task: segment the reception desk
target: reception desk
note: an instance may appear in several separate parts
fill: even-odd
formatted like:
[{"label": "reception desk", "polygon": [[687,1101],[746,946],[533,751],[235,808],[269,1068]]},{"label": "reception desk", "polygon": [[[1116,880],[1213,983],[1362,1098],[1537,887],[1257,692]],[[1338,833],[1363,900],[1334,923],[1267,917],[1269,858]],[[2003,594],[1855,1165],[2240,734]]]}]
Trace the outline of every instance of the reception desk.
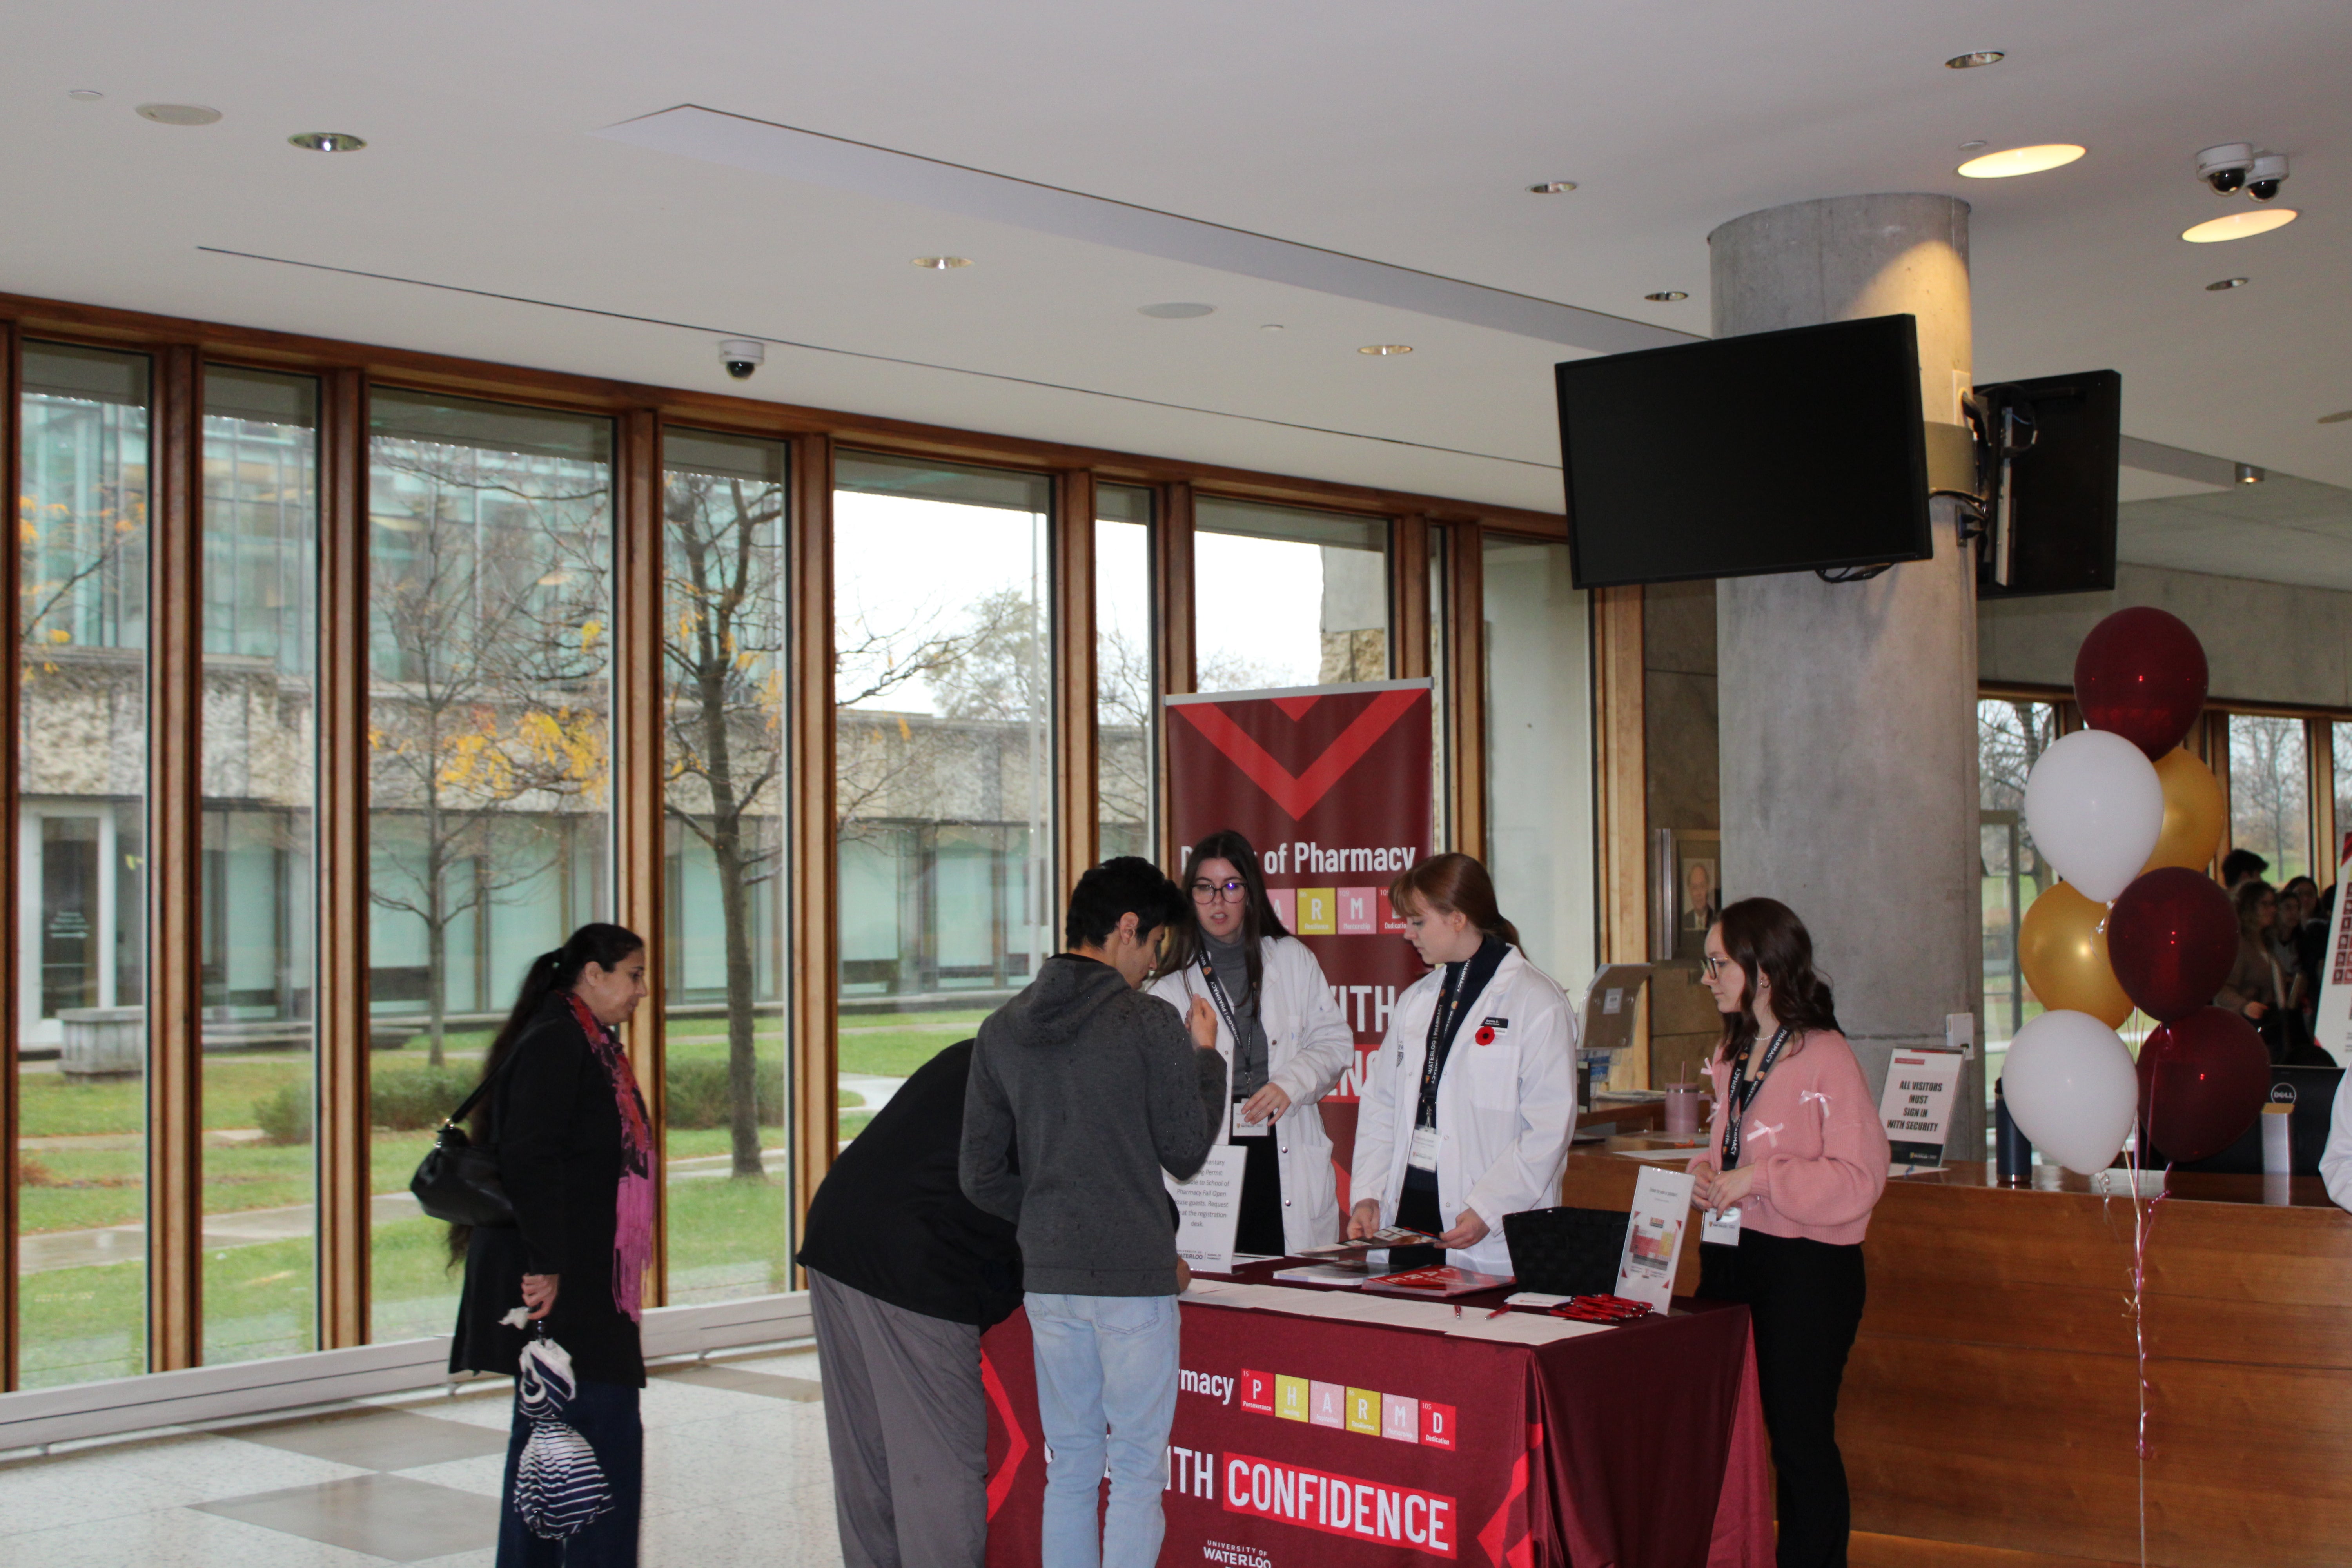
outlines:
[{"label": "reception desk", "polygon": [[[1853,1490],[1854,1564],[1929,1568],[2075,1568],[2140,1562],[2138,1373],[2126,1300],[2134,1247],[2131,1202],[2095,1194],[2085,1178],[2039,1167],[2032,1188],[2001,1187],[1980,1164],[1890,1181],[1865,1242],[1869,1302],[1840,1402],[1840,1436]],[[2352,1563],[2352,1216],[2329,1204],[2317,1180],[2177,1174],[2155,1213],[2147,1247],[2144,1318],[2147,1358],[2147,1562],[2185,1568]],[[1575,1154],[1563,1185],[1566,1204],[1626,1208],[1639,1165],[1619,1155]],[[1696,1246],[1685,1246],[1676,1289],[1696,1289]]]}]

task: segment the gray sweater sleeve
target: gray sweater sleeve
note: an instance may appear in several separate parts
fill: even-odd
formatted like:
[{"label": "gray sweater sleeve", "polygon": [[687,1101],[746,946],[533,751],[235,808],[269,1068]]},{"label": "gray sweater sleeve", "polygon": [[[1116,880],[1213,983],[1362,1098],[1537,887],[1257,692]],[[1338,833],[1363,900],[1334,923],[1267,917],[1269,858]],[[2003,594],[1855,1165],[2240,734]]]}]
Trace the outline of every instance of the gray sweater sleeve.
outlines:
[{"label": "gray sweater sleeve", "polygon": [[[1149,1105],[1154,1146],[1162,1168],[1181,1181],[1189,1179],[1200,1170],[1221,1133],[1225,1110],[1225,1063],[1218,1051],[1196,1048],[1181,1019],[1172,1007],[1149,1001],[1143,1040],[1150,1088]],[[970,1147],[969,1121],[966,1147]]]},{"label": "gray sweater sleeve", "polygon": [[965,1195],[978,1207],[1006,1221],[1018,1223],[1024,1191],[1023,1178],[1012,1169],[1008,1156],[1014,1132],[1014,1122],[1004,1089],[992,1068],[992,1055],[984,1040],[974,1047],[966,1092],[959,1164],[959,1182]]}]

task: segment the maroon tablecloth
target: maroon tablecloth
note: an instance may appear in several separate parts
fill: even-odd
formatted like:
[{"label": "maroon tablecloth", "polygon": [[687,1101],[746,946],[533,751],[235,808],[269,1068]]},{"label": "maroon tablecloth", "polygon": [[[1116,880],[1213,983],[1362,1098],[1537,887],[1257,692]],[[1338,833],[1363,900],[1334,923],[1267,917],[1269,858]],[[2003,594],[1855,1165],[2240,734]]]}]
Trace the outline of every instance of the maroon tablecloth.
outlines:
[{"label": "maroon tablecloth", "polygon": [[[1171,1439],[1162,1564],[1284,1568],[1304,1563],[1408,1563],[1436,1558],[1507,1568],[1768,1568],[1773,1555],[1764,1434],[1745,1308],[1678,1302],[1675,1313],[1535,1348],[1465,1339],[1423,1331],[1187,1303],[1183,1309],[1182,1375]],[[1036,1563],[1045,1468],[1025,1317],[1018,1314],[984,1336],[983,1366],[991,1405],[988,1562],[996,1568]]]}]

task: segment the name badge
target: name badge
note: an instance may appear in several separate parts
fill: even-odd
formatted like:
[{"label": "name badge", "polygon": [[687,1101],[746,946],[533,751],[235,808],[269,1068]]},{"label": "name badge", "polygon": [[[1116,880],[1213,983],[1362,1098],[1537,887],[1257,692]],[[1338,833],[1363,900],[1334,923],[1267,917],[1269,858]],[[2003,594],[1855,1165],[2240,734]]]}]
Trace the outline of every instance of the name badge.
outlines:
[{"label": "name badge", "polygon": [[1271,1130],[1272,1121],[1261,1121],[1254,1123],[1245,1120],[1243,1113],[1245,1101],[1236,1100],[1232,1103],[1231,1135],[1237,1138],[1267,1136]]},{"label": "name badge", "polygon": [[1409,1154],[1409,1164],[1415,1169],[1433,1172],[1436,1170],[1441,1136],[1433,1127],[1416,1127],[1412,1133]]},{"label": "name badge", "polygon": [[1738,1246],[1739,1240],[1741,1223],[1741,1209],[1734,1205],[1706,1218],[1703,1226],[1702,1240],[1706,1243]]}]

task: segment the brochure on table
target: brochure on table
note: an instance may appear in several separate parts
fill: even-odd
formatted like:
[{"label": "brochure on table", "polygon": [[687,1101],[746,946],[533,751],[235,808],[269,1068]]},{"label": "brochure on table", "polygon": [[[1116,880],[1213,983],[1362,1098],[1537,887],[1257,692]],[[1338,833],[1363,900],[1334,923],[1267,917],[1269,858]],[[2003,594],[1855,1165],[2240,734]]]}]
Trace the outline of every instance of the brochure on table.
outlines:
[{"label": "brochure on table", "polygon": [[1678,1257],[1689,1215],[1695,1179],[1687,1173],[1643,1167],[1637,1179],[1614,1294],[1646,1303],[1663,1313],[1670,1305]]},{"label": "brochure on table", "polygon": [[1890,1175],[1939,1167],[1949,1133],[1950,1116],[1966,1057],[1962,1051],[1905,1047],[1892,1051],[1879,1110],[1890,1146]]},{"label": "brochure on table", "polygon": [[1180,1182],[1163,1173],[1163,1179],[1178,1207],[1179,1222],[1176,1242],[1179,1256],[1196,1271],[1228,1274],[1234,1266],[1234,1247],[1246,1155],[1245,1148],[1225,1143],[1212,1149],[1201,1170],[1191,1180]]}]

